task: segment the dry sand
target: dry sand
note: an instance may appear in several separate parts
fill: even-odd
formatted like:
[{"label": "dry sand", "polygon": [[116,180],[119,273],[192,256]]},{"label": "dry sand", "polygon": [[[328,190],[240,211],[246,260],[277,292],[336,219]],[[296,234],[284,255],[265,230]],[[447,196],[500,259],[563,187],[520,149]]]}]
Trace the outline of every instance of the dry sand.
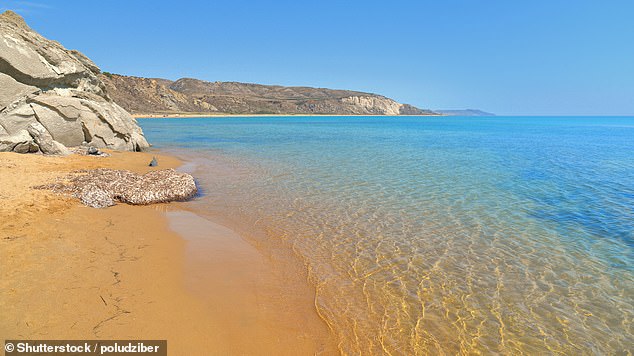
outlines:
[{"label": "dry sand", "polygon": [[[386,115],[370,115],[342,114],[267,114],[237,114],[215,113],[206,112],[204,113],[138,113],[132,115],[135,119],[142,118],[215,118],[248,117],[331,117],[335,116],[358,117],[367,117],[371,116],[375,117],[388,116]],[[399,115],[406,117],[431,116],[447,116],[442,114],[432,114],[428,115]]]},{"label": "dry sand", "polygon": [[[163,204],[151,206],[131,206],[122,204],[106,209],[85,208],[77,200],[30,187],[51,182],[76,169],[106,168],[127,169],[141,174],[155,168],[146,167],[153,154],[113,152],[108,158],[87,156],[49,157],[0,152],[0,339],[167,339],[169,355],[235,354],[283,354],[294,355],[335,354],[336,349],[329,332],[314,310],[314,292],[306,285],[288,286],[280,293],[279,278],[270,277],[276,271],[260,254],[231,230],[178,209],[178,204]],[[160,165],[158,169],[177,167],[181,162],[171,157],[156,155]],[[175,233],[172,229],[189,235],[185,240]]]}]

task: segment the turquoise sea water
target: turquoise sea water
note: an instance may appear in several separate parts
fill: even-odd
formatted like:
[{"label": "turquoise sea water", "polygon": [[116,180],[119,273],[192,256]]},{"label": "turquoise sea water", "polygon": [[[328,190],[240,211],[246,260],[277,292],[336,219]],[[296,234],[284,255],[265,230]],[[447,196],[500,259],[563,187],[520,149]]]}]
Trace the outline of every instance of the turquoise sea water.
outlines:
[{"label": "turquoise sea water", "polygon": [[316,308],[336,336],[342,352],[352,354],[502,353],[631,354],[634,336],[634,118],[610,117],[262,117],[242,118],[139,119],[148,140],[157,147],[187,159],[206,194],[191,204],[214,215],[221,215],[265,232],[251,238],[257,246],[285,246],[301,259],[316,290]]}]

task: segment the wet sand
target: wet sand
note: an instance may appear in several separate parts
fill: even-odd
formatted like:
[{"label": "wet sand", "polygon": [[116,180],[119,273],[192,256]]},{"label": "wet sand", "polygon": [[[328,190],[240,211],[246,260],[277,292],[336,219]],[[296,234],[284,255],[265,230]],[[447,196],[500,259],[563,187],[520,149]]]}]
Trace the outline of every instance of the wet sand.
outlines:
[{"label": "wet sand", "polygon": [[51,182],[74,170],[103,167],[130,170],[142,173],[152,169],[146,165],[156,155],[161,169],[175,167],[181,164],[174,158],[150,153],[129,153],[114,152],[107,158],[86,156],[52,157],[0,153],[0,306],[3,316],[0,320],[0,339],[16,338],[35,339],[167,339],[170,354],[334,354],[336,349],[326,325],[318,316],[314,307],[314,291],[305,283],[289,284],[284,281],[297,282],[303,276],[285,279],[285,272],[274,269],[276,265],[231,230],[179,208],[185,203],[142,206],[119,205],[106,209],[86,208],[73,199],[30,187]]}]

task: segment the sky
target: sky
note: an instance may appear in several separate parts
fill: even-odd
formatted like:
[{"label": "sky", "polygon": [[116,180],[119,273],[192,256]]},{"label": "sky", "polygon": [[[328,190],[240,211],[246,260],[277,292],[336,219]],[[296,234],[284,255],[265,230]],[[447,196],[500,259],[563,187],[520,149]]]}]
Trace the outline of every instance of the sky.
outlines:
[{"label": "sky", "polygon": [[634,0],[503,0],[333,1],[327,0],[295,1],[130,1],[37,1],[0,0],[0,11],[11,9],[22,15],[33,29],[71,49],[80,50],[105,71],[121,74],[172,79],[191,77],[211,81],[230,81],[357,90],[376,93],[423,108],[440,109],[479,109],[502,115],[634,115]]}]

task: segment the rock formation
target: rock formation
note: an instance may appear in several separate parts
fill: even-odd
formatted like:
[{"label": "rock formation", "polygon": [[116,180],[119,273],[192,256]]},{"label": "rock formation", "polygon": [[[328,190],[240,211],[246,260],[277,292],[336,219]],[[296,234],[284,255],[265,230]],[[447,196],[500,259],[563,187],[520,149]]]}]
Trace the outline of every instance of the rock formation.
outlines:
[{"label": "rock formation", "polygon": [[210,82],[188,78],[173,81],[155,78],[144,78],[105,73],[101,73],[100,78],[105,84],[108,91],[115,101],[133,114],[173,114],[184,113],[217,114],[322,114],[345,115],[425,115],[436,114],[432,111],[419,109],[413,106],[400,103],[380,95],[354,91],[304,87],[290,87],[231,82]]},{"label": "rock formation", "polygon": [[98,77],[100,70],[92,61],[78,51],[67,50],[59,43],[46,39],[29,28],[21,17],[10,11],[0,14],[0,151],[30,152],[39,151],[48,154],[65,154],[69,152],[66,147],[82,145],[83,141],[92,146],[111,149],[137,151],[149,146],[135,120],[109,97],[106,87]]}]

